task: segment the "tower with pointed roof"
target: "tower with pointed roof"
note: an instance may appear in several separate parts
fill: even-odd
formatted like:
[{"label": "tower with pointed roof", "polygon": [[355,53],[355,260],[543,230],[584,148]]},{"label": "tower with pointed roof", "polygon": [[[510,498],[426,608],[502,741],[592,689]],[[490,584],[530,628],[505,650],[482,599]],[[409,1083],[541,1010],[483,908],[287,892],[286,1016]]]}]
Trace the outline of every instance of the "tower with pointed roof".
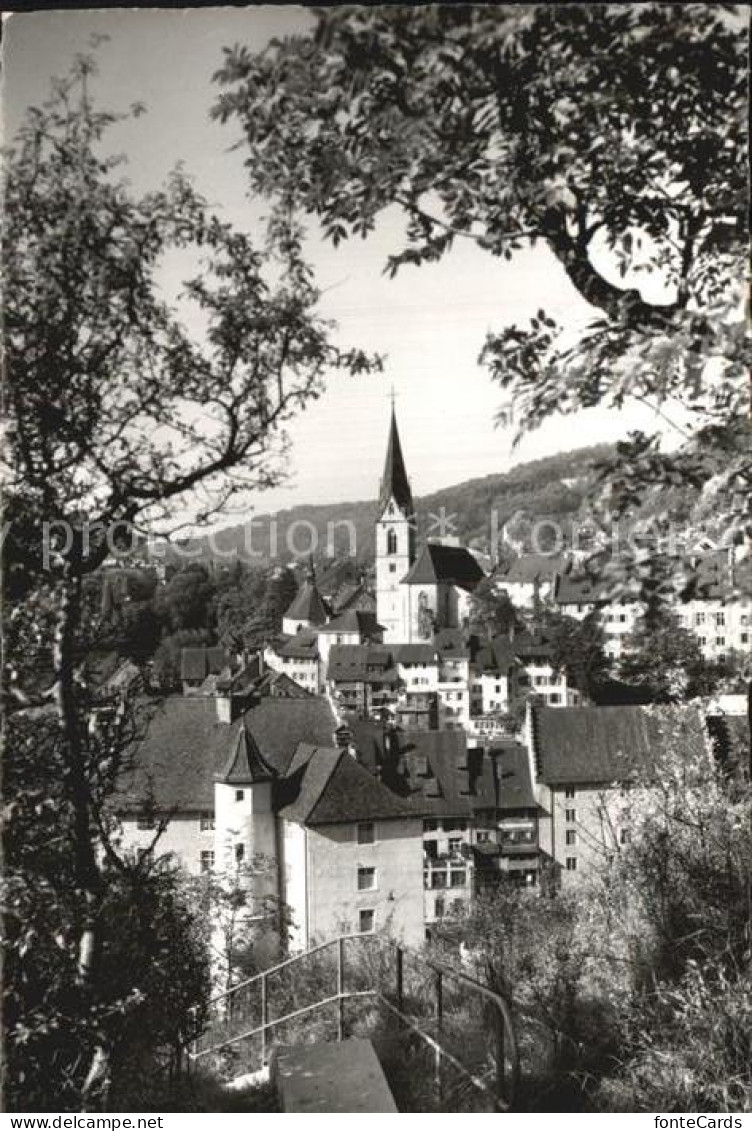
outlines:
[{"label": "tower with pointed roof", "polygon": [[326,607],[317,586],[313,561],[311,560],[306,571],[305,579],[298,591],[292,603],[283,615],[283,633],[293,635],[304,629],[315,628],[325,624],[328,618]]},{"label": "tower with pointed roof", "polygon": [[399,643],[408,639],[406,622],[405,595],[400,583],[410,569],[415,559],[415,512],[398,431],[393,404],[384,473],[380,485],[375,535],[377,619],[384,629],[384,642]]}]

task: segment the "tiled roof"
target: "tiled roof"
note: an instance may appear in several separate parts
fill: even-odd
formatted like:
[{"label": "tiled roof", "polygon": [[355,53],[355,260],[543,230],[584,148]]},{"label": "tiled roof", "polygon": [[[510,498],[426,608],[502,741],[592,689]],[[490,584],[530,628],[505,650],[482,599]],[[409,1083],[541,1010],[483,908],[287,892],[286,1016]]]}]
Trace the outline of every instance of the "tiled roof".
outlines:
[{"label": "tiled roof", "polygon": [[390,682],[397,683],[398,675],[393,666],[393,658],[390,650],[381,646],[363,645],[333,645],[330,650],[328,659],[327,678],[331,680],[365,680],[372,682],[385,678]]},{"label": "tiled roof", "polygon": [[305,699],[312,697],[312,693],[290,677],[287,673],[269,670],[256,681],[253,691],[260,697],[269,696]]},{"label": "tiled roof", "polygon": [[458,546],[450,546],[427,542],[422,548],[415,562],[402,581],[407,584],[436,584],[440,582],[450,583],[471,591],[484,577],[483,571],[475,558],[466,548]]},{"label": "tiled roof", "polygon": [[377,622],[375,613],[358,609],[350,608],[321,628],[320,632],[331,634],[347,634],[358,633],[362,639],[374,638],[382,633],[383,629]]},{"label": "tiled roof", "polygon": [[437,648],[434,644],[424,643],[414,643],[397,645],[393,647],[396,663],[407,664],[415,663],[420,664],[436,664],[438,660]]},{"label": "tiled roof", "polygon": [[440,653],[448,658],[467,658],[470,654],[470,645],[461,629],[451,628],[444,628],[435,634],[433,644]]},{"label": "tiled roof", "polygon": [[229,666],[229,657],[222,647],[197,647],[183,648],[181,654],[181,680],[203,680],[209,675],[217,675]]},{"label": "tiled roof", "polygon": [[392,497],[405,515],[412,516],[414,509],[411,491],[407,475],[396,421],[396,417],[393,408],[391,418],[388,445],[383,476],[380,484],[379,503],[379,516],[383,513]]},{"label": "tiled roof", "polygon": [[303,629],[294,635],[283,639],[274,649],[279,656],[289,658],[318,659],[318,642],[316,633],[310,630]]},{"label": "tiled roof", "polygon": [[549,579],[555,574],[566,570],[568,563],[564,556],[555,554],[525,554],[512,562],[507,568],[500,572],[496,579],[501,585],[508,584],[533,584],[536,580]]},{"label": "tiled roof", "polygon": [[383,727],[368,721],[352,720],[353,741],[360,761],[373,773],[380,772],[383,783],[395,792],[410,798],[422,807],[426,815],[469,817],[476,808],[493,808],[495,804],[495,790],[490,759],[480,750],[468,750],[464,731],[394,731],[385,733]]},{"label": "tiled roof", "polygon": [[650,778],[655,774],[657,763],[670,746],[701,754],[706,748],[707,735],[701,713],[693,707],[661,707],[617,706],[619,707],[534,708],[533,715],[534,752],[539,779],[549,784],[572,783],[606,783],[614,781]]},{"label": "tiled roof", "polygon": [[224,784],[238,785],[251,784],[272,780],[273,772],[264,760],[253,737],[243,725],[236,732],[230,755],[224,768],[215,776],[215,780]]},{"label": "tiled roof", "polygon": [[352,608],[376,614],[376,600],[374,594],[369,591],[363,583],[346,583],[336,594],[332,602],[335,616]]},{"label": "tiled roof", "polygon": [[346,751],[329,747],[319,748],[306,745],[296,751],[287,778],[278,785],[277,800],[279,816],[310,826],[379,819],[416,818],[422,816],[422,809],[413,805],[411,801],[395,794],[384,786]]},{"label": "tiled roof", "polygon": [[514,742],[493,747],[491,751],[494,767],[497,790],[497,805],[500,810],[513,810],[525,808],[537,808],[537,802],[533,790],[528,753],[524,745]]},{"label": "tiled roof", "polygon": [[298,745],[305,740],[321,745],[331,745],[336,721],[326,698],[312,696],[302,699],[266,698],[231,724],[218,722],[215,701],[209,698],[174,696],[157,703],[144,704],[149,722],[143,738],[135,744],[129,759],[129,768],[121,775],[116,804],[121,809],[134,809],[149,797],[161,811],[194,811],[214,807],[214,777],[227,773],[230,768],[229,760],[237,751],[238,736],[244,726],[267,768],[280,775],[286,773]]},{"label": "tiled roof", "polygon": [[327,619],[327,613],[315,582],[307,579],[300,588],[293,601],[284,614],[284,619],[296,620],[316,625],[323,625]]}]

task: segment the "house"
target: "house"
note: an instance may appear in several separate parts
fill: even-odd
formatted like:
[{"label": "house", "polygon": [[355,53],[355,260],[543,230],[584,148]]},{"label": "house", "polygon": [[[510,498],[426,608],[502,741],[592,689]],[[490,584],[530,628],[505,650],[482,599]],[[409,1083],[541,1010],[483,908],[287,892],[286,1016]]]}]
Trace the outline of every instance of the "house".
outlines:
[{"label": "house", "polygon": [[326,623],[328,619],[328,610],[316,584],[315,573],[311,564],[308,569],[304,580],[291,604],[283,614],[282,629],[284,634],[293,636],[303,629],[314,629]]},{"label": "house", "polygon": [[319,648],[319,638],[315,629],[303,628],[291,636],[282,636],[269,643],[264,651],[264,662],[271,669],[285,674],[313,694],[318,694],[323,690],[325,667]]},{"label": "house", "polygon": [[399,682],[399,674],[391,651],[383,645],[353,644],[337,644],[330,647],[327,674],[327,686],[343,711],[354,712],[363,717],[380,712],[395,701]]},{"label": "house", "polygon": [[128,771],[122,775],[115,801],[124,849],[152,851],[160,822],[166,825],[155,845],[159,853],[171,853],[192,875],[213,872],[236,877],[249,902],[266,911],[268,933],[278,936],[282,929],[282,906],[291,917],[292,941],[303,948],[347,929],[366,932],[385,930],[414,945],[423,939],[423,902],[422,809],[409,798],[393,792],[335,742],[336,720],[325,698],[310,696],[302,698],[270,697],[234,716],[232,701],[220,705],[221,697],[188,696],[143,705],[148,716],[144,734],[133,750]]},{"label": "house", "polygon": [[213,647],[193,647],[183,648],[181,654],[181,680],[184,695],[200,695],[207,679],[229,673],[230,669],[230,657],[223,647]]},{"label": "house", "polygon": [[699,756],[706,756],[710,748],[703,712],[693,707],[613,707],[544,708],[535,706],[527,711],[526,742],[535,797],[538,807],[539,848],[560,882],[569,887],[607,860],[630,836],[628,806],[620,804],[635,783],[648,784],[656,778],[661,759],[671,747]]}]

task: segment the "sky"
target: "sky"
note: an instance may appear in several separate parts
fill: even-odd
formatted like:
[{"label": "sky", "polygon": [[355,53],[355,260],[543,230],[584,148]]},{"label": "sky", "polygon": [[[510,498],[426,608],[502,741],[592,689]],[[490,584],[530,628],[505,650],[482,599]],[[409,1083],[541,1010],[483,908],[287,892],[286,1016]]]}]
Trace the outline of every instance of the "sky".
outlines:
[{"label": "sky", "polygon": [[[323,292],[321,312],[339,323],[338,342],[387,355],[383,375],[330,377],[325,394],[287,428],[291,444],[289,478],[285,485],[243,502],[258,515],[302,503],[326,503],[370,498],[376,494],[385,451],[392,387],[412,490],[417,496],[467,479],[505,471],[516,463],[606,440],[617,440],[633,428],[657,429],[656,417],[641,405],[619,413],[598,409],[551,421],[513,448],[513,432],[494,426],[503,395],[477,360],[487,332],[525,321],[542,306],[567,327],[586,322],[589,309],[572,288],[554,257],[543,247],[518,253],[511,262],[500,262],[463,240],[439,264],[403,269],[393,281],[382,274],[386,257],[400,247],[401,217],[388,213],[373,236],[333,248],[312,232],[307,250]],[[250,232],[258,230],[265,203],[248,198],[242,150],[232,149],[237,133],[208,119],[217,91],[210,78],[221,62],[223,48],[238,42],[259,50],[271,37],[304,30],[312,19],[303,7],[185,9],[126,9],[16,13],[5,17],[3,43],[3,133],[8,142],[28,107],[46,98],[51,77],[64,75],[76,53],[87,51],[92,34],[111,37],[97,48],[99,75],[91,90],[100,105],[120,110],[142,100],[148,113],[117,128],[114,144],[128,156],[127,175],[138,193],[158,186],[175,163],[182,162],[198,187],[229,221]]]}]

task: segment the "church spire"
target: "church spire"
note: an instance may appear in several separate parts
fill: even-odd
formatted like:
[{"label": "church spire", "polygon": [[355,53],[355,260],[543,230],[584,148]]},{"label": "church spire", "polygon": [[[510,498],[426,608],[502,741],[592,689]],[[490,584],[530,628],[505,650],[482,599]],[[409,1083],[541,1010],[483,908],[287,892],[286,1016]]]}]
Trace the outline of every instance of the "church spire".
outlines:
[{"label": "church spire", "polygon": [[396,418],[393,402],[387,452],[384,471],[380,487],[379,504],[380,514],[384,511],[390,499],[393,498],[402,511],[410,517],[413,513],[413,502],[400,442]]}]

